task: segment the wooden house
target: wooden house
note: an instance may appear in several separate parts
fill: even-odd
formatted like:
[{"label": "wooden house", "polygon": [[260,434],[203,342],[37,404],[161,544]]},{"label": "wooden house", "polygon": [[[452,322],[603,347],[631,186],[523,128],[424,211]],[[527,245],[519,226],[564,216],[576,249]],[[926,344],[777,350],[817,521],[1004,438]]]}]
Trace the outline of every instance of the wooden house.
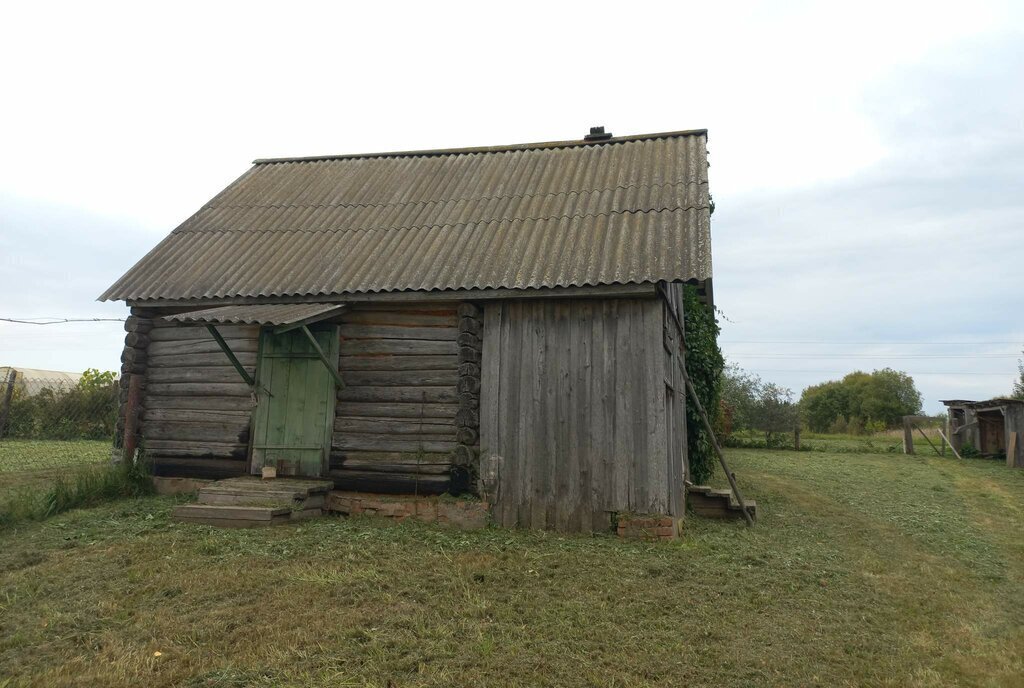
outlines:
[{"label": "wooden house", "polygon": [[597,127],[582,140],[477,148],[260,160],[165,238],[101,296],[101,300],[124,300],[131,309],[123,357],[122,428],[125,450],[142,449],[157,476],[228,477],[276,468],[277,474],[329,478],[339,490],[412,494],[475,492],[486,497],[497,523],[574,531],[605,530],[616,513],[682,515],[688,452],[682,378],[682,284],[696,284],[708,302],[711,297],[710,202],[705,129],[614,138]]}]

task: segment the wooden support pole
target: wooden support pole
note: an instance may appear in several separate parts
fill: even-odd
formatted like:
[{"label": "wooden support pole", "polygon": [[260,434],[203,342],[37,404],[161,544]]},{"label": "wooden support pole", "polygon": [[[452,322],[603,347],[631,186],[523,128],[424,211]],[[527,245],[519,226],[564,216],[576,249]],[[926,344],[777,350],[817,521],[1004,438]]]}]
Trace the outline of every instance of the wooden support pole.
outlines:
[{"label": "wooden support pole", "polygon": [[255,381],[244,368],[219,332],[213,324],[205,324],[206,328],[228,358],[232,365],[247,384],[251,387],[255,386]]},{"label": "wooden support pole", "polygon": [[306,325],[302,325],[301,329],[310,342],[318,356],[335,380],[338,388],[343,389],[345,385],[336,365],[329,360],[317,341],[313,334]]},{"label": "wooden support pole", "polygon": [[143,381],[143,376],[138,374],[129,374],[127,401],[125,407],[125,424],[122,457],[122,461],[129,462],[133,461],[138,444],[139,424],[141,405]]},{"label": "wooden support pole", "polygon": [[12,368],[9,372],[4,391],[4,395],[0,407],[0,440],[5,436],[14,390],[17,374]]},{"label": "wooden support pole", "polygon": [[914,455],[915,453],[913,442],[913,431],[911,422],[907,417],[903,417],[903,424],[904,434],[903,443],[904,453],[908,455]]},{"label": "wooden support pole", "polygon": [[933,449],[938,456],[942,456],[938,448],[936,448],[934,444],[927,436],[921,428],[915,425],[915,427]]}]

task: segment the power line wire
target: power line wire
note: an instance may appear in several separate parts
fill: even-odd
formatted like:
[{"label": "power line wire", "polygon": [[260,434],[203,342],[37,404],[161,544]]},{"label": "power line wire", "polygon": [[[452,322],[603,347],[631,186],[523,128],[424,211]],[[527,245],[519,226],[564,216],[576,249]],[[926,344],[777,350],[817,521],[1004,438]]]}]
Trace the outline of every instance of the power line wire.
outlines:
[{"label": "power line wire", "polygon": [[12,318],[0,318],[0,322],[6,322],[19,324],[42,325],[64,324],[69,323],[92,322],[124,322],[125,318],[44,318],[39,318],[18,319]]}]

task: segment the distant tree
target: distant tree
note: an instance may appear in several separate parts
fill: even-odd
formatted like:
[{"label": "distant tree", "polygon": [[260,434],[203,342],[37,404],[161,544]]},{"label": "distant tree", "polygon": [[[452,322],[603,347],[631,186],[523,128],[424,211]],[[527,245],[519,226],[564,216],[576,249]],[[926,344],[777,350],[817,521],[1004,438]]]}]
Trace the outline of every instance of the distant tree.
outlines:
[{"label": "distant tree", "polygon": [[921,407],[921,396],[911,376],[900,371],[888,368],[868,373],[856,371],[845,376],[842,380],[826,382],[806,388],[801,396],[800,404],[804,419],[809,429],[818,432],[836,431],[842,428],[851,433],[861,432],[866,428],[895,427],[899,425],[903,416],[919,414]]},{"label": "distant tree", "polygon": [[1024,400],[1024,359],[1018,359],[1018,378],[1014,383],[1013,390],[1011,394],[1012,398],[1020,399]]},{"label": "distant tree", "polygon": [[790,389],[782,387],[773,383],[762,383],[757,390],[755,402],[753,406],[751,424],[753,428],[762,432],[765,436],[766,444],[770,447],[779,443],[781,435],[792,432],[800,423],[799,406],[793,401],[793,393]]},{"label": "distant tree", "polygon": [[721,388],[721,401],[732,411],[732,427],[738,430],[752,428],[753,409],[756,403],[758,389],[763,384],[758,376],[747,373],[735,364],[730,364],[723,370]]}]

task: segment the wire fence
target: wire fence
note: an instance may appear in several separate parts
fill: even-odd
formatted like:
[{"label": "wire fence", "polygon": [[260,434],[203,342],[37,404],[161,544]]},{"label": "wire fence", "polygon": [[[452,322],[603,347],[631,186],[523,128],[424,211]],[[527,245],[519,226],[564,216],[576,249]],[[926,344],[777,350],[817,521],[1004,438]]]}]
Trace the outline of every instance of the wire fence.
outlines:
[{"label": "wire fence", "polygon": [[27,488],[44,488],[58,476],[67,476],[77,470],[111,462],[119,400],[118,380],[115,373],[103,373],[91,370],[80,375],[58,374],[31,378],[16,370],[0,368],[0,499],[15,491]]}]

